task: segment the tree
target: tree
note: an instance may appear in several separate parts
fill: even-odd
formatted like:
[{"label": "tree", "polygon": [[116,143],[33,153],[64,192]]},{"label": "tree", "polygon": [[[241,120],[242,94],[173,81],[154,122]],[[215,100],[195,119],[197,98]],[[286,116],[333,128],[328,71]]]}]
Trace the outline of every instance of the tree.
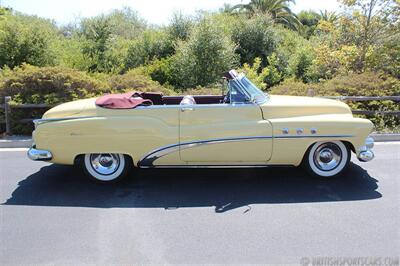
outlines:
[{"label": "tree", "polygon": [[331,12],[327,10],[323,10],[325,11],[320,10],[320,20],[326,21],[331,23],[334,24],[338,21],[339,17],[336,13],[337,12]]},{"label": "tree", "polygon": [[6,14],[7,14],[7,9],[0,6],[0,20],[4,19]]},{"label": "tree", "polygon": [[138,39],[133,41],[129,47],[125,61],[125,70],[149,63],[150,61],[167,57],[173,54],[175,50],[174,43],[170,37],[165,31],[147,30]]},{"label": "tree", "polygon": [[87,62],[87,70],[91,72],[109,72],[118,73],[125,70],[125,63],[128,50],[132,41],[140,38],[147,27],[146,23],[137,14],[137,12],[127,7],[123,7],[125,8],[113,10],[109,13],[100,15],[93,18],[82,19],[78,25],[70,25],[62,29],[63,36],[82,41],[82,52]]},{"label": "tree", "polygon": [[234,45],[228,36],[224,35],[223,31],[219,26],[212,23],[210,19],[206,18],[201,20],[194,29],[187,42],[179,42],[177,49],[177,53],[174,57],[173,65],[177,86],[183,88],[187,88],[199,86],[206,86],[215,82],[221,78],[223,73],[236,65],[236,57],[234,51]]},{"label": "tree", "polygon": [[129,39],[136,39],[147,27],[147,23],[141,18],[139,16],[137,12],[128,7],[124,7],[121,9],[117,9],[113,10],[105,16],[108,20],[112,33],[112,34],[122,38]]},{"label": "tree", "polygon": [[295,56],[297,56],[294,67],[293,71],[295,76],[297,79],[301,79],[304,83],[310,82],[311,81],[311,77],[309,75],[309,70],[312,65],[313,58],[313,54],[308,50],[307,49],[303,49]]},{"label": "tree", "polygon": [[7,66],[11,68],[22,65],[24,63],[39,66],[51,65],[54,61],[54,55],[50,48],[52,41],[56,38],[57,32],[56,26],[50,21],[33,16],[29,16],[18,13],[5,13],[5,19],[0,20],[0,67]]},{"label": "tree", "polygon": [[315,12],[315,11],[310,10],[308,11],[301,11],[301,12],[297,14],[297,16],[299,20],[302,24],[303,26],[307,26],[311,27],[312,26],[316,26],[321,19],[321,15]]},{"label": "tree", "polygon": [[300,32],[301,32],[302,36],[303,36],[308,39],[309,38],[314,35],[315,35],[315,31],[318,24],[321,19],[321,16],[317,13],[313,11],[309,10],[311,11],[301,11],[301,12],[297,14],[297,16],[302,25]]},{"label": "tree", "polygon": [[227,3],[225,3],[224,2],[223,7],[220,8],[219,11],[221,13],[231,14],[237,11],[238,9],[236,8],[235,10],[235,6],[232,5]]},{"label": "tree", "polygon": [[107,63],[106,53],[109,40],[112,33],[109,18],[102,15],[97,17],[89,19],[86,19],[81,22],[81,30],[80,35],[85,39],[82,51],[85,56],[90,60],[90,64],[88,70],[92,72],[106,72],[108,68]]},{"label": "tree", "polygon": [[170,35],[173,40],[184,40],[184,41],[188,39],[194,23],[193,22],[191,18],[183,15],[183,14],[179,12],[180,13],[174,13],[169,26],[167,30],[169,35]]},{"label": "tree", "polygon": [[399,24],[400,20],[399,16],[400,4],[399,0],[341,0],[342,3],[348,8],[347,23],[354,25],[354,33],[356,45],[360,48],[360,55],[357,64],[358,71],[364,71],[366,67],[366,60],[367,54],[371,46],[383,43],[389,38],[400,33],[400,29]]},{"label": "tree", "polygon": [[242,11],[251,15],[258,13],[266,13],[270,14],[275,22],[283,25],[286,27],[293,29],[297,29],[301,24],[297,17],[291,10],[289,7],[289,3],[295,3],[295,0],[252,0],[247,4],[239,4],[233,7],[233,11],[238,9]]},{"label": "tree", "polygon": [[277,43],[277,37],[274,30],[271,26],[271,20],[268,15],[261,15],[259,14],[249,19],[243,16],[238,18],[232,32],[232,41],[237,44],[235,51],[240,57],[240,62],[243,66],[244,63],[252,64],[258,56],[261,60],[261,67],[264,67],[268,64],[267,57],[275,51]]}]

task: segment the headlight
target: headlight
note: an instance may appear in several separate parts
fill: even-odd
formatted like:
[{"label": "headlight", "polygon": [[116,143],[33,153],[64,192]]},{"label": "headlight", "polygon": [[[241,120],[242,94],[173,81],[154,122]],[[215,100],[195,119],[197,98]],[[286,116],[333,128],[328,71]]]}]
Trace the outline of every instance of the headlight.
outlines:
[{"label": "headlight", "polygon": [[367,137],[365,141],[365,145],[368,149],[372,149],[374,146],[374,139],[371,137]]}]

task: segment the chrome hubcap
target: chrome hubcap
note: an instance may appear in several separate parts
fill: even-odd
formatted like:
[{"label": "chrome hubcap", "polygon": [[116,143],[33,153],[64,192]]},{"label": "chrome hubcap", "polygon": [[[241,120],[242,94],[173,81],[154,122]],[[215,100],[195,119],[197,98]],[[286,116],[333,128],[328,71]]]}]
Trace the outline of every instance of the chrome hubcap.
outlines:
[{"label": "chrome hubcap", "polygon": [[119,167],[120,163],[120,160],[117,154],[91,154],[90,157],[91,167],[92,165],[93,170],[102,175],[110,175],[116,172]]},{"label": "chrome hubcap", "polygon": [[314,162],[317,168],[323,171],[330,171],[336,168],[340,163],[342,159],[342,154],[341,150],[336,144],[332,143],[324,143],[319,146],[316,150],[314,154]]}]

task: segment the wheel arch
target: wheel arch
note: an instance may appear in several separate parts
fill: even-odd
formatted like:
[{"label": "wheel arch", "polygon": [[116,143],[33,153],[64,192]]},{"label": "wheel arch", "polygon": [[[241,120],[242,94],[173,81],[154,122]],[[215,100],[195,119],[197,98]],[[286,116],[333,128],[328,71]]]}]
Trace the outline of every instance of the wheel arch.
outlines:
[{"label": "wheel arch", "polygon": [[[340,141],[351,151],[356,152],[355,149],[354,145],[350,141],[341,139],[337,140],[336,139],[334,140],[327,140],[323,142],[336,141]],[[304,161],[310,150],[316,143],[320,142],[320,140],[319,140],[311,143],[307,148],[303,154],[301,162],[305,162]]]},{"label": "wheel arch", "polygon": [[349,150],[354,152],[354,153],[356,152],[354,144],[347,140],[341,140],[346,146]]},{"label": "wheel arch", "polygon": [[[74,165],[80,165],[83,161],[84,157],[86,153],[81,153],[76,155],[75,156],[73,161],[74,163]],[[123,153],[119,153],[122,154],[126,157],[124,158],[130,160],[131,165],[136,166],[134,163],[135,162],[134,159],[131,154],[121,152]],[[104,153],[108,153],[106,152],[101,152]],[[116,153],[114,152],[109,152],[112,153]]]}]

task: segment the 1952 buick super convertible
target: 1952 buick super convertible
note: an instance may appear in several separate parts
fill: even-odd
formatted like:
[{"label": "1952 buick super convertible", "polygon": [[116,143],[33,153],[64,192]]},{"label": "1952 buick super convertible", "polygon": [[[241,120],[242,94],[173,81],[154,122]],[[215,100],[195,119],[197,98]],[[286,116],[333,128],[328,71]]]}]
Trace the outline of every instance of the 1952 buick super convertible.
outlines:
[{"label": "1952 buick super convertible", "polygon": [[230,70],[226,75],[228,90],[224,96],[164,96],[154,93],[135,93],[116,95],[106,95],[99,98],[80,100],[59,105],[46,112],[42,119],[35,120],[34,144],[28,152],[29,159],[70,165],[79,163],[90,177],[101,182],[113,182],[125,176],[132,167],[148,168],[159,167],[249,167],[272,166],[303,166],[311,175],[321,177],[333,177],[342,173],[349,163],[352,151],[360,161],[371,161],[374,156],[372,149],[374,142],[369,135],[374,125],[369,120],[353,117],[350,108],[342,102],[319,98],[267,95],[257,88],[246,76]]}]

